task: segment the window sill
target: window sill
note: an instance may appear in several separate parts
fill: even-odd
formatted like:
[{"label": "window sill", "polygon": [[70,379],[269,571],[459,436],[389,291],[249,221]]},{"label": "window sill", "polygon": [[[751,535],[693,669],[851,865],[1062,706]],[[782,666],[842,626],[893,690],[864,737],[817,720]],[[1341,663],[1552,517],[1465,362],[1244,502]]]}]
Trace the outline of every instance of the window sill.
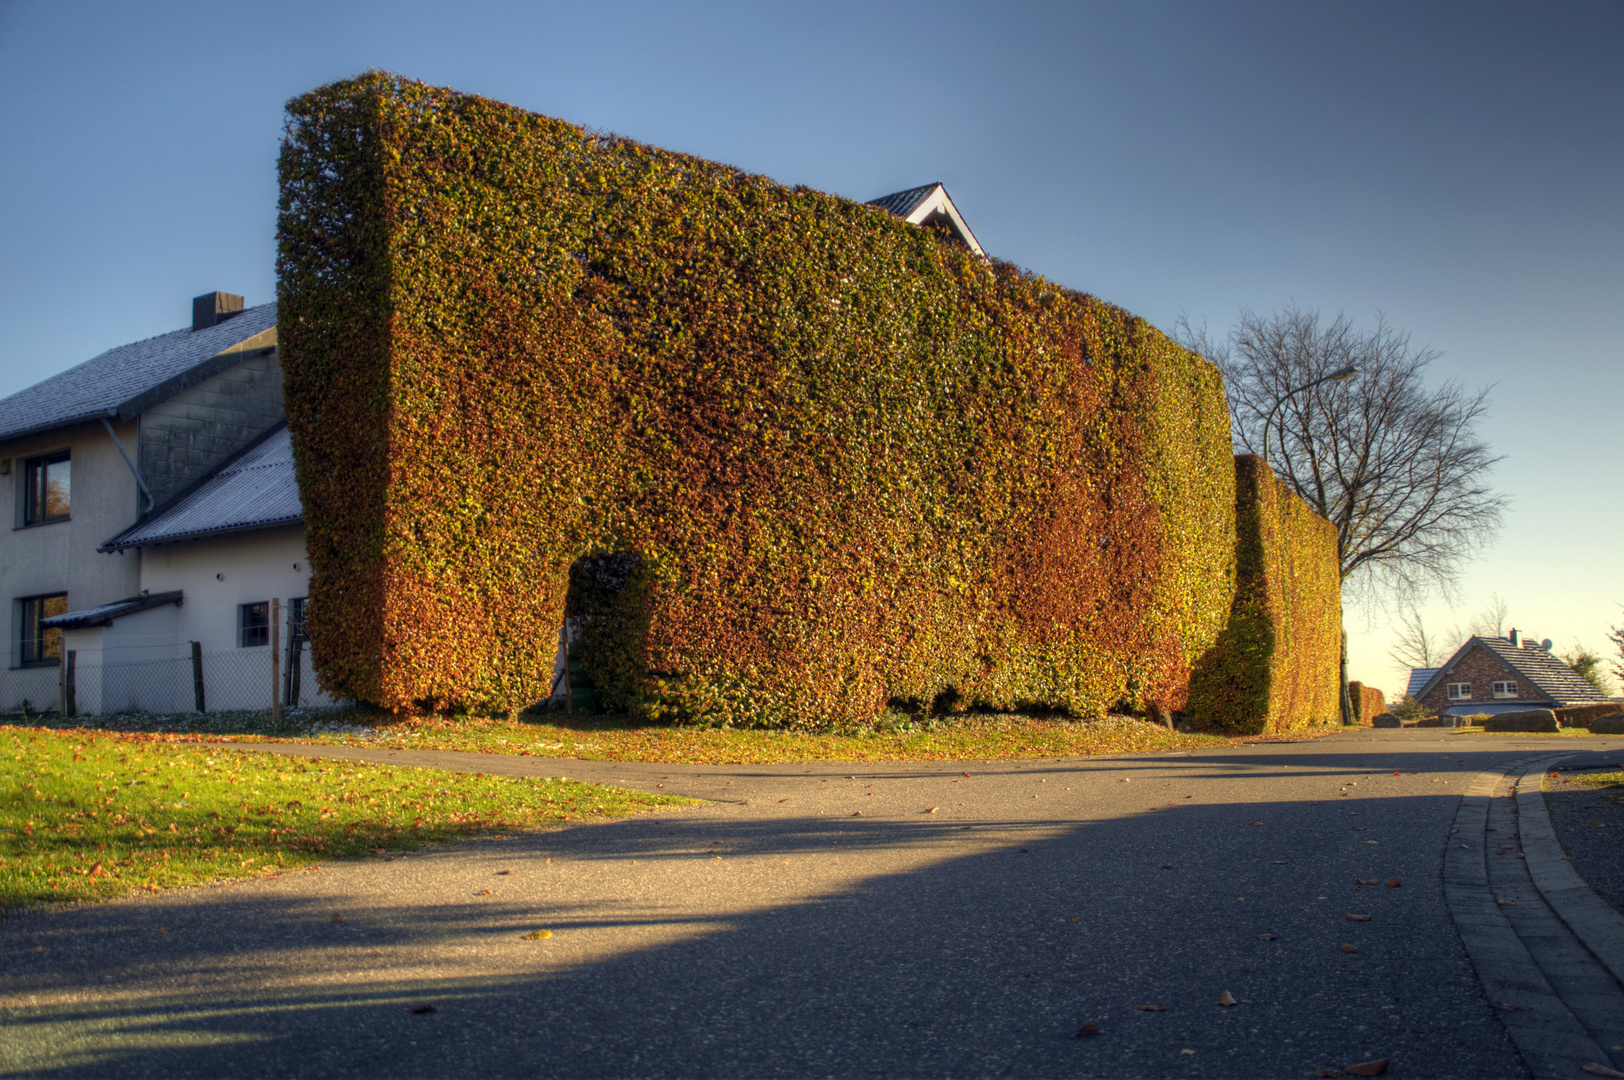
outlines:
[{"label": "window sill", "polygon": [[65,516],[28,523],[19,526],[15,526],[13,531],[19,531],[38,528],[58,524],[69,523],[71,520],[71,516]]},{"label": "window sill", "polygon": [[15,671],[24,670],[58,669],[61,665],[59,661],[55,660],[45,661],[26,662],[11,666],[9,670]]}]

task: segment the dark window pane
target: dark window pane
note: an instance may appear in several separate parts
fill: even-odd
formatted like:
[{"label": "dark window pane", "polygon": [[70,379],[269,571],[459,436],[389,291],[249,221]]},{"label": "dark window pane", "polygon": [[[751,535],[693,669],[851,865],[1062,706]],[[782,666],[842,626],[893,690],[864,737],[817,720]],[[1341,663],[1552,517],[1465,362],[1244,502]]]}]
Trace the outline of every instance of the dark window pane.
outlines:
[{"label": "dark window pane", "polygon": [[239,605],[240,647],[251,647],[269,644],[269,606],[268,601]]}]

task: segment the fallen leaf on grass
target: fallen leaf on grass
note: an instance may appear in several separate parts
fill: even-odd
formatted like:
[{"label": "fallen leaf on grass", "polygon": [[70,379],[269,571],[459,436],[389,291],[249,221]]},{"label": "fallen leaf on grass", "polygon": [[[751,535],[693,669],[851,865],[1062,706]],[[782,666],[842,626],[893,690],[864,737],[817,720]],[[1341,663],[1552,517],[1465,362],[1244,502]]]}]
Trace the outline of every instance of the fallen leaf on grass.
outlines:
[{"label": "fallen leaf on grass", "polygon": [[416,1004],[409,1006],[407,1011],[411,1014],[418,1015],[436,1012],[435,1005],[423,1003],[425,1004]]},{"label": "fallen leaf on grass", "polygon": [[1345,914],[1345,920],[1351,922],[1366,922],[1371,921],[1371,916],[1365,915]]},{"label": "fallen leaf on grass", "polygon": [[1166,1011],[1164,1006],[1155,1004],[1143,1004],[1141,1005],[1136,1005],[1135,1009],[1139,1011],[1152,1012],[1161,1012]]},{"label": "fallen leaf on grass", "polygon": [[1624,1073],[1611,1068],[1611,1067],[1592,1062],[1588,1062],[1581,1066],[1582,1070],[1591,1074],[1604,1077],[1624,1077]]},{"label": "fallen leaf on grass", "polygon": [[1237,1004],[1237,1001],[1228,990],[1222,991],[1217,1003],[1221,1006],[1233,1006]]},{"label": "fallen leaf on grass", "polygon": [[1277,935],[1269,933],[1263,933],[1258,935],[1258,939],[1266,941],[1272,941],[1277,939]]},{"label": "fallen leaf on grass", "polygon": [[1349,944],[1344,944],[1340,946],[1340,952],[1352,954],[1356,953],[1359,951],[1356,946]]},{"label": "fallen leaf on grass", "polygon": [[1348,1066],[1344,1071],[1350,1075],[1363,1076],[1377,1076],[1382,1075],[1387,1071],[1388,1059],[1379,1059]]},{"label": "fallen leaf on grass", "polygon": [[526,933],[523,937],[527,940],[543,940],[553,937],[553,931],[546,929],[537,929]]},{"label": "fallen leaf on grass", "polygon": [[1077,1037],[1085,1037],[1097,1035],[1100,1029],[1094,1024],[1084,1024],[1077,1032]]}]

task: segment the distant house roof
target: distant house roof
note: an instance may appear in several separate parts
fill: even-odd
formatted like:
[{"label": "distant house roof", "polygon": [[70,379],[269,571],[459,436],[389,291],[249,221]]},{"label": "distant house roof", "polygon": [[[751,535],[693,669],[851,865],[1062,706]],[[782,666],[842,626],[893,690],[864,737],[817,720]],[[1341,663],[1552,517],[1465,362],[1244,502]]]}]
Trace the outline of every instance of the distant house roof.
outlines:
[{"label": "distant house roof", "polygon": [[958,236],[975,255],[985,257],[985,253],[948,195],[944,185],[938,182],[895,193],[872,200],[867,204],[887,211],[911,224],[920,225],[942,224]]},{"label": "distant house roof", "polygon": [[1472,636],[1465,642],[1442,668],[1436,669],[1416,697],[1431,691],[1474,644],[1480,645],[1499,659],[1508,668],[1558,706],[1606,702],[1608,698],[1561,660],[1540,646],[1526,640],[1517,645],[1510,638]]},{"label": "distant house roof", "polygon": [[280,425],[262,439],[163,508],[105,542],[99,550],[109,551],[301,524],[302,506],[294,469],[289,431]]},{"label": "distant house roof", "polygon": [[183,601],[183,591],[178,590],[159,594],[145,594],[41,619],[42,627],[70,630],[109,624],[115,618],[167,604],[180,605]]},{"label": "distant house roof", "polygon": [[99,419],[129,420],[154,405],[239,362],[245,352],[276,345],[276,304],[253,307],[204,329],[183,329],[115,348],[0,401],[0,440],[13,439]]},{"label": "distant house roof", "polygon": [[1437,668],[1412,668],[1405,693],[1409,697],[1419,697],[1426,685],[1441,669]]}]

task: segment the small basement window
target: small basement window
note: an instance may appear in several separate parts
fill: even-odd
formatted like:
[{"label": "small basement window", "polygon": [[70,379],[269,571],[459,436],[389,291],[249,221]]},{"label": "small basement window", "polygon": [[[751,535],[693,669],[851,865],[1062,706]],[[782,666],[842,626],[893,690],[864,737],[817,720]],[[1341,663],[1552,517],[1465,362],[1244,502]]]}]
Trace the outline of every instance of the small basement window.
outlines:
[{"label": "small basement window", "polygon": [[269,645],[269,601],[239,604],[239,646],[244,648]]},{"label": "small basement window", "polygon": [[71,468],[70,451],[63,451],[27,460],[25,464],[24,525],[32,525],[67,520],[70,514],[71,492]]},{"label": "small basement window", "polygon": [[1492,684],[1493,696],[1498,699],[1516,698],[1518,694],[1516,681],[1497,681]]},{"label": "small basement window", "polygon": [[1470,700],[1472,696],[1471,684],[1467,681],[1457,683],[1448,683],[1446,687],[1447,700]]}]

